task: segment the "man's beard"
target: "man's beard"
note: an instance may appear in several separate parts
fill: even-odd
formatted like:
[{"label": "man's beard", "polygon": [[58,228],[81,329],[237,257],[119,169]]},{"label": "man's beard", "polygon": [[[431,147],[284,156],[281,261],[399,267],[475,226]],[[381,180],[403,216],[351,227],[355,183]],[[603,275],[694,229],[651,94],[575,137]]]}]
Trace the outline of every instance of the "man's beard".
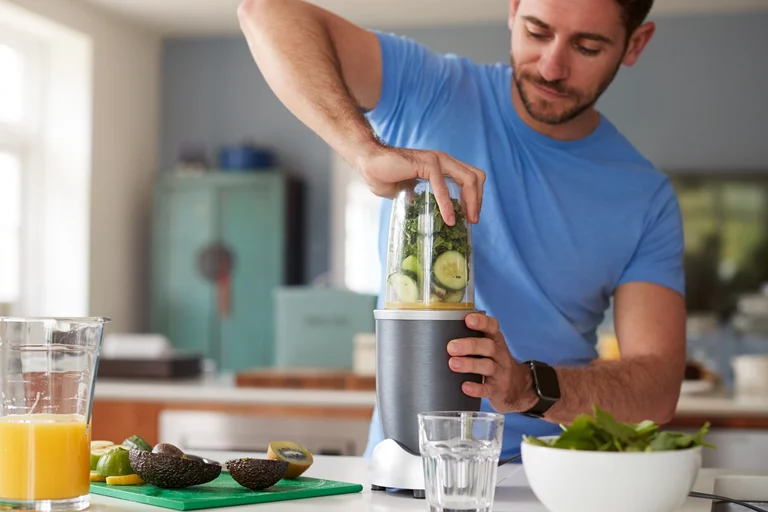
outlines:
[{"label": "man's beard", "polygon": [[[594,105],[612,82],[620,67],[621,60],[616,66],[612,73],[601,82],[593,94],[584,94],[580,91],[569,88],[560,80],[548,81],[539,75],[533,76],[531,74],[518,72],[512,56],[511,61],[514,82],[524,106],[529,115],[538,122],[550,125],[560,125],[572,120]],[[560,112],[551,112],[547,107],[554,106],[552,102],[543,99],[533,103],[523,88],[523,81],[537,84],[566,96],[562,101],[574,100],[573,106]]]}]

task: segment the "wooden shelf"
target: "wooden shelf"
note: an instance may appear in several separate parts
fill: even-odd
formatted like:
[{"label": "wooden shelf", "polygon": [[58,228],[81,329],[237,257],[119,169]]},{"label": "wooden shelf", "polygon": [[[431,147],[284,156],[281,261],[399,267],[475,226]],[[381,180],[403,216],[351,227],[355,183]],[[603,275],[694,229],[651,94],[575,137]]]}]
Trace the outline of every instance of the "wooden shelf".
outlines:
[{"label": "wooden shelf", "polygon": [[366,376],[347,371],[313,370],[303,369],[297,370],[281,369],[279,370],[262,370],[246,371],[236,374],[235,383],[239,387],[283,388],[300,389],[327,390],[376,391],[375,376]]}]

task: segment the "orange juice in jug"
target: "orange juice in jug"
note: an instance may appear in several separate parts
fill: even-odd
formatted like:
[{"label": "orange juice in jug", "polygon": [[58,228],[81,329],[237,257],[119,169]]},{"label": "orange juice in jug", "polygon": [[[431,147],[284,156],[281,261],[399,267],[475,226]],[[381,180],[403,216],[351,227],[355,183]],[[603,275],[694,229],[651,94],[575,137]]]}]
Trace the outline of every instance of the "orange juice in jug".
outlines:
[{"label": "orange juice in jug", "polygon": [[90,458],[90,431],[83,416],[74,414],[27,414],[0,417],[0,498],[23,501],[46,500],[60,500],[74,498],[88,494],[89,490]]}]

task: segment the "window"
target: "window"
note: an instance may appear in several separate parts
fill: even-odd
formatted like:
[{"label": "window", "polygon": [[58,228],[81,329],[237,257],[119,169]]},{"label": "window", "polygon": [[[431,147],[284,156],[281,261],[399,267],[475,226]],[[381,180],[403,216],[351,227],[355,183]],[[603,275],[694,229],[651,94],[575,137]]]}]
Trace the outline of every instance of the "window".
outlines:
[{"label": "window", "polygon": [[332,161],[331,256],[332,280],[335,285],[360,293],[379,295],[381,286],[381,267],[379,259],[379,226],[381,199],[370,192],[367,186],[357,172],[349,167],[334,151]]},{"label": "window", "polygon": [[83,34],[0,0],[0,244],[0,314],[31,316],[84,316],[88,314],[88,268],[92,119],[93,45],[91,39]]},{"label": "window", "polygon": [[349,289],[363,293],[379,294],[380,286],[380,265],[378,249],[378,240],[381,199],[371,193],[367,185],[361,179],[349,182],[346,191],[345,230],[345,284]]},{"label": "window", "polygon": [[688,308],[690,312],[716,312],[729,315],[741,294],[757,293],[768,280],[768,175],[759,173],[749,174],[729,173],[725,172],[721,174],[683,174],[673,175],[673,180],[677,193],[683,217],[685,240],[685,264]]},{"label": "window", "polygon": [[40,49],[34,40],[3,25],[0,29],[0,107],[0,242],[2,246],[0,253],[0,305],[4,305],[3,310],[18,313],[18,304],[24,295],[25,282],[22,265],[25,245],[24,233],[26,212],[31,206],[24,201],[24,195],[30,184],[31,170],[27,156],[40,151],[39,122],[37,115],[40,99]]},{"label": "window", "polygon": [[25,73],[24,60],[21,53],[10,46],[6,44],[0,44],[0,74],[3,78],[0,82],[0,122],[11,123],[17,123],[21,122],[25,114],[25,97],[24,93]]},{"label": "window", "polygon": [[0,242],[3,248],[0,252],[0,303],[13,303],[18,299],[19,291],[19,275],[21,211],[21,162],[18,155],[0,150]]},{"label": "window", "polygon": [[20,40],[4,33],[0,40],[0,122],[0,242],[3,248],[0,252],[0,304],[14,304],[19,300],[21,292],[20,264],[22,247],[21,232],[22,221],[23,165],[21,154],[29,150],[31,144],[29,132],[33,122],[32,105],[34,101],[31,80],[31,71],[33,59],[29,47]]}]

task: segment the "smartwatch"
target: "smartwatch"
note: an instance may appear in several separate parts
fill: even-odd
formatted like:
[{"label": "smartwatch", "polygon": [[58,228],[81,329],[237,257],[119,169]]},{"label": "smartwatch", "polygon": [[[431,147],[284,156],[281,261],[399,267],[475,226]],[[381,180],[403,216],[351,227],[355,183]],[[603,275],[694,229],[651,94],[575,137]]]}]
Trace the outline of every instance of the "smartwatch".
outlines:
[{"label": "smartwatch", "polygon": [[545,363],[537,361],[526,361],[523,364],[529,367],[532,377],[533,389],[539,400],[533,407],[527,411],[522,412],[523,415],[536,418],[542,418],[545,413],[561,398],[559,383],[557,374],[554,368]]}]

